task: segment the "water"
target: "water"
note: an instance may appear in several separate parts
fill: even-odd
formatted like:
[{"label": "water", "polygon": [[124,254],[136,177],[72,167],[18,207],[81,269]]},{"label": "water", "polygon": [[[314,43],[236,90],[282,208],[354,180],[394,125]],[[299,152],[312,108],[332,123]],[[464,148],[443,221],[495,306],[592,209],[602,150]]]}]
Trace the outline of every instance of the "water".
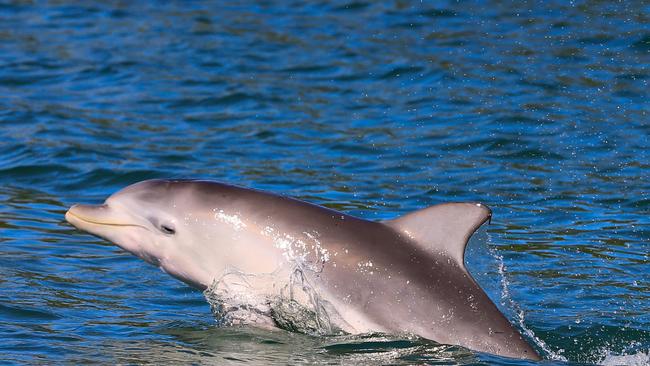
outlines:
[{"label": "water", "polygon": [[441,202],[479,200],[495,211],[485,245],[483,281],[509,318],[528,334],[551,364],[650,364],[650,128],[648,94],[650,39],[650,8],[642,2],[455,3],[373,2],[260,2],[226,6],[207,2],[16,2],[0,2],[0,358],[9,363],[51,364],[112,363],[290,364],[529,364],[409,337],[381,335],[317,337],[281,331],[217,327],[203,295],[101,240],[76,231],[62,219],[70,204],[98,202],[125,185],[148,178],[169,177],[207,178],[284,193],[370,219],[383,219]]}]

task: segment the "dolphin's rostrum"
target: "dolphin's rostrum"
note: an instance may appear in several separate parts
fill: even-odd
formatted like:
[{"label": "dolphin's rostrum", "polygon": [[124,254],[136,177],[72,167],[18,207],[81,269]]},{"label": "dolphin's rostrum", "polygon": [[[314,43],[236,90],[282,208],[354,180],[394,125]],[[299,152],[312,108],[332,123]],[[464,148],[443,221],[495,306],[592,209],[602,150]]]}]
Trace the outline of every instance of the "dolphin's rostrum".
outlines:
[{"label": "dolphin's rostrum", "polygon": [[111,196],[102,205],[73,205],[66,214],[66,219],[77,228],[106,239],[194,287],[204,289],[216,284],[234,289],[238,284],[222,282],[234,273],[264,280],[253,283],[239,281],[252,298],[271,298],[284,290],[297,271],[310,287],[312,302],[315,295],[333,327],[349,333],[381,332],[396,333],[407,332],[442,343],[460,345],[474,350],[517,358],[540,359],[539,355],[500,312],[468,272],[464,264],[464,251],[470,236],[492,216],[487,206],[475,203],[450,203],[433,206],[389,221],[373,222],[302,201],[265,192],[210,181],[190,180],[148,180],[127,187]]}]

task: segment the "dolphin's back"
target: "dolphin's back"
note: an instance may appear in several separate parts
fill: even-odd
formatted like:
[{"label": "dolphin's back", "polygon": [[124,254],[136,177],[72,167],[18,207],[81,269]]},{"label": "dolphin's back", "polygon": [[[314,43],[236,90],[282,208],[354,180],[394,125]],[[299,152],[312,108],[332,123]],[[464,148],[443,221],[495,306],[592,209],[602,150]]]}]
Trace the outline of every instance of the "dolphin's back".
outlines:
[{"label": "dolphin's back", "polygon": [[[338,294],[358,309],[358,313],[367,315],[369,320],[387,331],[413,333],[443,343],[460,345],[476,350],[513,357],[539,359],[539,355],[502,314],[466,269],[464,262],[464,252],[469,239],[474,232],[491,217],[491,211],[484,205],[473,203],[453,203],[434,206],[385,222],[374,222],[339,214],[328,220],[321,216],[318,220],[329,249],[340,254],[327,264],[321,277],[332,293]],[[308,212],[304,212],[303,223],[310,222]],[[317,216],[336,212],[324,209]]]}]

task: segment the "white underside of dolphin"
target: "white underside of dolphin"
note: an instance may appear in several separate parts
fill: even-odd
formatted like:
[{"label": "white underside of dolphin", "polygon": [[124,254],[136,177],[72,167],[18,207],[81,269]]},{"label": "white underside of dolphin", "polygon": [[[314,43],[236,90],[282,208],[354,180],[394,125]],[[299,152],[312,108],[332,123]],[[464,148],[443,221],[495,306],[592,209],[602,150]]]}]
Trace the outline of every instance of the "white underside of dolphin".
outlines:
[{"label": "white underside of dolphin", "polygon": [[470,237],[492,215],[488,207],[475,203],[452,203],[433,206],[386,222],[373,222],[298,200],[265,192],[209,181],[181,180],[149,180],[129,186],[111,196],[102,205],[74,205],[66,214],[66,219],[77,228],[106,239],[194,287],[205,290],[214,310],[225,324],[247,323],[265,327],[276,326],[311,333],[347,332],[352,333],[378,332],[415,334],[441,343],[454,344],[478,351],[519,358],[539,359],[539,355],[499,311],[465,268],[464,259],[465,248]]}]

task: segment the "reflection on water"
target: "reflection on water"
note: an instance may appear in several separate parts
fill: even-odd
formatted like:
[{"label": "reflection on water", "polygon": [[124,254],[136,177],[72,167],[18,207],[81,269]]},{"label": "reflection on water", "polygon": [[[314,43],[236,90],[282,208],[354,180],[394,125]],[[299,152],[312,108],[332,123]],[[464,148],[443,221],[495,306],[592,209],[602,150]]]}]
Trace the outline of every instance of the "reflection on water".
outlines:
[{"label": "reflection on water", "polygon": [[[639,2],[458,3],[364,2],[251,2],[229,5],[202,2],[139,2],[6,2],[0,5],[0,292],[0,355],[14,363],[160,363],[164,362],[263,363],[477,363],[525,364],[405,337],[323,339],[283,332],[214,328],[209,307],[203,296],[105,242],[78,232],[62,221],[66,207],[75,202],[95,203],[124,186],[143,179],[162,177],[209,178],[283,193],[371,219],[385,219],[443,201],[482,201],[494,210],[483,255],[501,257],[506,271],[501,276],[494,262],[481,269],[488,291],[499,304],[507,280],[508,300],[524,313],[524,325],[549,348],[546,356],[558,355],[572,362],[633,363],[646,357],[650,348],[650,216],[648,90],[650,55],[648,7]],[[517,323],[517,313],[506,303],[503,310]]]},{"label": "reflection on water", "polygon": [[449,364],[465,364],[469,362],[481,364],[479,359],[469,351],[453,346],[441,345],[421,339],[391,337],[380,335],[315,337],[283,331],[272,331],[249,328],[202,328],[194,326],[176,326],[170,325],[163,331],[166,336],[170,336],[173,342],[145,342],[128,345],[124,344],[106,344],[111,351],[108,357],[118,363],[145,363],[158,364],[164,362],[196,363],[222,365],[249,363],[254,364],[348,364],[354,363],[373,364],[407,364],[431,362]]}]

